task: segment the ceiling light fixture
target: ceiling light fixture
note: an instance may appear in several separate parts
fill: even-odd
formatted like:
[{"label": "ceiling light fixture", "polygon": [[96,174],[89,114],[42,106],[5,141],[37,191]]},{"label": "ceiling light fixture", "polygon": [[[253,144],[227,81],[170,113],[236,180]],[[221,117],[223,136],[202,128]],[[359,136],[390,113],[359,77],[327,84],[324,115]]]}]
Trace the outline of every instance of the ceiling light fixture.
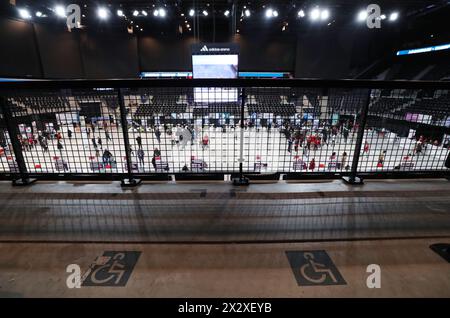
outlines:
[{"label": "ceiling light fixture", "polygon": [[18,11],[21,18],[26,19],[31,19],[31,15],[29,11],[26,9],[19,9]]},{"label": "ceiling light fixture", "polygon": [[65,8],[61,5],[57,5],[54,9],[55,14],[59,17],[66,17],[66,15]]}]

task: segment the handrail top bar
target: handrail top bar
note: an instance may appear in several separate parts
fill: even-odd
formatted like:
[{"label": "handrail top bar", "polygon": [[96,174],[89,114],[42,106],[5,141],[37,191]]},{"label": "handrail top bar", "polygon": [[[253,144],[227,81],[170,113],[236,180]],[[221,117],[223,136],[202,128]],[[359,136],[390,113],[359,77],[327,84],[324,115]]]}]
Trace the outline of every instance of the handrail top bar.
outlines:
[{"label": "handrail top bar", "polygon": [[319,88],[355,88],[378,89],[450,89],[450,81],[418,81],[392,80],[388,81],[380,80],[355,80],[351,79],[337,80],[315,79],[107,79],[103,80],[31,80],[4,82],[0,82],[0,90],[29,89],[66,89],[99,88],[144,88],[155,87],[159,88],[221,87],[238,87],[251,88],[256,87],[279,88],[283,87],[298,88],[308,87]]}]

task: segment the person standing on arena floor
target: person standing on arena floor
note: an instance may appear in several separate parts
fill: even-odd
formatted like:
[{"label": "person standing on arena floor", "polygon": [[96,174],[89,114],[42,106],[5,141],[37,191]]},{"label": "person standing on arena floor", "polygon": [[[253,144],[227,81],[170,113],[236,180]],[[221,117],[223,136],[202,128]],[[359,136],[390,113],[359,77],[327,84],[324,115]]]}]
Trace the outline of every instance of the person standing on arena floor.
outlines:
[{"label": "person standing on arena floor", "polygon": [[369,155],[370,146],[368,142],[366,141],[364,145],[363,152],[363,154],[365,154]]},{"label": "person standing on arena floor", "polygon": [[17,140],[18,139],[23,151],[26,151],[26,146],[23,138],[19,133],[17,136]]},{"label": "person standing on arena floor", "polygon": [[308,157],[309,155],[309,150],[307,146],[308,145],[304,145],[302,148],[303,152],[302,151],[303,156],[304,156]]},{"label": "person standing on arena floor", "polygon": [[307,138],[306,142],[306,146],[308,149],[309,151],[311,148],[311,144],[313,141],[313,136],[311,135],[310,134]]},{"label": "person standing on arena floor", "polygon": [[422,147],[422,142],[419,140],[416,144],[414,150],[414,154],[418,154],[417,155],[421,154],[423,146]]},{"label": "person standing on arena floor", "polygon": [[336,140],[336,136],[334,133],[331,137],[331,142],[332,146],[335,146]]},{"label": "person standing on arena floor", "polygon": [[43,147],[43,143],[44,137],[40,135],[38,137],[38,142],[41,147],[42,149]]},{"label": "person standing on arena floor", "polygon": [[104,151],[102,157],[104,165],[111,164],[112,164],[112,158],[113,156],[111,152],[108,149],[104,149],[106,150]]},{"label": "person standing on arena floor", "polygon": [[298,152],[299,144],[300,144],[300,140],[297,138],[295,138],[294,151],[297,152]]},{"label": "person standing on arena floor", "polygon": [[291,133],[289,129],[287,128],[285,128],[284,131],[283,130],[286,139],[289,140],[291,139]]},{"label": "person standing on arena floor", "polygon": [[107,129],[105,129],[105,134],[107,142],[111,141],[111,137]]},{"label": "person standing on arena floor", "polygon": [[183,150],[186,144],[186,140],[184,140],[183,132],[182,130],[178,130],[177,133],[178,139],[177,141],[178,145],[182,145],[182,148]]},{"label": "person standing on arena floor", "polygon": [[383,150],[380,154],[378,160],[378,165],[383,165],[384,163],[386,152],[386,150]]},{"label": "person standing on arena floor", "polygon": [[41,145],[44,150],[44,152],[48,152],[49,150],[48,143],[47,139],[43,139],[42,144],[43,145]]},{"label": "person standing on arena floor", "polygon": [[320,148],[321,142],[321,138],[317,135],[316,134],[314,141],[314,150],[318,150],[319,146]]},{"label": "person standing on arena floor", "polygon": [[193,128],[189,125],[187,125],[186,128],[186,130],[190,133],[191,145],[194,145],[194,133],[195,133]]},{"label": "person standing on arena floor", "polygon": [[332,129],[331,134],[334,136],[336,136],[338,132],[338,128],[335,126],[333,126]]},{"label": "person standing on arena floor", "polygon": [[155,136],[159,144],[160,142],[161,144],[161,138],[160,140],[161,134],[161,133],[158,128],[155,128]]},{"label": "person standing on arena floor", "polygon": [[[192,138],[191,139],[191,146],[193,146],[194,145],[197,133],[194,127],[191,127],[191,132],[192,130],[191,134]],[[234,131],[233,132],[234,134]]]},{"label": "person standing on arena floor", "polygon": [[21,140],[22,144],[24,150],[31,151],[31,147],[29,143],[28,138],[24,138]]},{"label": "person standing on arena floor", "polygon": [[62,151],[64,147],[63,146],[61,142],[60,141],[59,139],[57,143],[57,148],[60,152],[61,158],[62,156]]},{"label": "person standing on arena floor", "polygon": [[30,147],[30,150],[33,149],[34,144],[34,140],[32,136],[31,135],[28,139],[28,143]]},{"label": "person standing on arena floor", "polygon": [[343,126],[343,135],[345,143],[347,143],[347,141],[349,134],[349,129],[347,127]]},{"label": "person standing on arena floor", "polygon": [[172,147],[177,144],[177,136],[173,133],[171,134],[170,135],[171,139],[171,143]]},{"label": "person standing on arena floor", "polygon": [[306,132],[304,134],[300,129],[298,132],[298,136],[297,134],[299,141],[300,148],[301,147],[303,147],[303,144],[305,140]]},{"label": "person standing on arena floor", "polygon": [[67,132],[68,134],[68,138],[71,139],[72,137],[72,132],[69,128]]},{"label": "person standing on arena floor", "polygon": [[102,148],[102,139],[99,137],[98,136],[97,142],[100,147],[101,150]]},{"label": "person standing on arena floor", "polygon": [[145,154],[143,150],[144,149],[139,148],[141,149],[138,149],[137,154],[138,159],[142,166],[144,166],[144,162]]},{"label": "person standing on arena floor", "polygon": [[292,138],[289,138],[288,141],[288,148],[287,150],[290,154],[292,150],[292,145],[293,143]]},{"label": "person standing on arena floor", "polygon": [[336,152],[332,152],[332,155],[330,157],[330,161],[332,161],[336,160]]},{"label": "person standing on arena floor", "polygon": [[8,143],[7,148],[5,146],[5,150],[7,154],[8,155],[10,155],[15,152],[14,151],[13,147],[11,143]]},{"label": "person standing on arena floor", "polygon": [[327,141],[328,139],[328,131],[326,127],[324,127],[322,131],[322,133],[323,143],[328,145]]},{"label": "person standing on arena floor", "polygon": [[202,148],[203,150],[208,147],[209,143],[209,139],[208,135],[205,135],[202,140]]},{"label": "person standing on arena floor", "polygon": [[97,149],[98,145],[97,145],[95,137],[91,139],[92,143],[94,148]]},{"label": "person standing on arena floor", "polygon": [[155,148],[154,151],[153,156],[151,161],[154,168],[156,172],[157,169],[156,164],[156,158],[160,158],[161,157],[161,153],[159,149],[157,148]]},{"label": "person standing on arena floor", "polygon": [[344,169],[346,167],[347,163],[347,158],[348,156],[346,152],[344,151],[342,155],[341,164],[341,169]]},{"label": "person standing on arena floor", "polygon": [[141,136],[137,136],[139,137],[136,137],[136,141],[138,145],[138,148],[141,149],[142,147],[142,140]]},{"label": "person standing on arena floor", "polygon": [[316,163],[315,165],[315,158],[314,158],[310,161],[309,165],[309,169],[310,171],[314,171]]}]

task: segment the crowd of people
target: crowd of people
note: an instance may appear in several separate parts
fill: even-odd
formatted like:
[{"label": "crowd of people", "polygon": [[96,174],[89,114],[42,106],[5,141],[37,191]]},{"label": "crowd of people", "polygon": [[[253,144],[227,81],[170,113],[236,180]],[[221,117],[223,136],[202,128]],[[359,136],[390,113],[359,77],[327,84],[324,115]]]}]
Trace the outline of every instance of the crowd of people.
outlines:
[{"label": "crowd of people", "polygon": [[[150,128],[158,144],[161,144],[161,138],[164,133],[172,146],[173,147],[179,147],[184,150],[188,144],[193,145],[197,141],[197,137],[202,135],[201,129],[195,127],[187,124],[174,126],[165,124],[161,127],[163,128],[163,133],[158,125]],[[136,156],[141,167],[144,167],[145,163],[145,154],[142,142],[143,140],[141,135],[138,135],[135,139],[138,149],[136,152]],[[155,171],[158,171],[157,161],[161,161],[161,150],[156,147],[153,151],[151,162]],[[207,134],[203,134],[199,142],[203,151],[209,147],[209,138]],[[190,171],[186,163],[181,170],[184,172]],[[131,154],[134,155],[135,153],[131,148]]]},{"label": "crowd of people", "polygon": [[[64,138],[71,140],[77,132],[78,124],[73,123],[72,127],[68,126],[65,133],[60,130],[58,126],[47,126],[44,129],[17,135],[22,151],[27,152],[33,151],[37,146],[38,144],[44,153],[49,153],[49,142],[56,142],[56,148],[59,152],[61,159],[64,155],[65,143]],[[95,155],[94,156],[98,158],[101,157],[104,166],[115,164],[114,156],[108,146],[104,147],[103,140],[100,133],[100,129],[102,130],[106,140],[107,146],[112,140],[109,126],[107,120],[96,124],[92,123],[87,125],[85,131],[88,138],[90,138]]]},{"label": "crowd of people", "polygon": [[[317,150],[326,148],[330,145],[332,150],[339,139],[342,139],[343,143],[347,144],[349,137],[354,138],[359,126],[358,124],[353,125],[353,121],[347,121],[334,125],[330,125],[323,123],[314,128],[301,125],[292,125],[288,122],[282,127],[281,132],[285,137],[287,141],[287,152],[296,156],[302,155],[303,159],[298,159],[302,162],[305,162],[303,170],[313,171],[318,168],[315,155]],[[349,170],[347,151],[343,151],[339,159],[335,151],[331,150],[331,154],[328,159],[328,169],[342,169]],[[310,161],[307,165],[305,160]]]}]

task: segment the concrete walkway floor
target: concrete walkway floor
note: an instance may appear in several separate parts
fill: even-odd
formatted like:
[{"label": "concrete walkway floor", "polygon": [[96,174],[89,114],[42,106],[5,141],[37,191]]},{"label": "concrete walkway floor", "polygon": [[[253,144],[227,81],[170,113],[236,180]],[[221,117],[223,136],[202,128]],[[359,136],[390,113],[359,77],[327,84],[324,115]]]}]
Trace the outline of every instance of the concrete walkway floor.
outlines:
[{"label": "concrete walkway floor", "polygon": [[[0,297],[450,297],[450,264],[428,247],[435,243],[450,243],[450,183],[444,179],[429,180],[368,180],[364,186],[351,187],[338,180],[294,183],[255,183],[243,189],[221,182],[152,183],[133,189],[121,189],[119,182],[88,184],[73,182],[39,182],[29,187],[12,187],[10,183],[0,182]],[[367,267],[372,264],[379,265],[381,288],[367,288]],[[78,280],[83,282],[81,288],[73,288]]]},{"label": "concrete walkway floor", "polygon": [[408,238],[450,236],[450,182],[442,180],[397,180],[369,181],[363,186],[351,187],[338,180],[303,183],[293,183],[253,184],[245,188],[237,188],[225,183],[146,184],[131,190],[121,189],[118,182],[94,184],[41,182],[28,187],[13,187],[7,183],[0,183],[0,242],[94,242],[98,243],[145,242],[176,242],[180,243],[199,242],[281,242],[353,240],[380,238]]},{"label": "concrete walkway floor", "polygon": [[[450,297],[450,264],[430,249],[429,245],[438,242],[450,242],[447,238],[437,239],[386,240],[351,242],[294,243],[284,244],[98,244],[76,244],[0,243],[0,297]],[[127,281],[124,286],[102,286],[98,285],[68,288],[66,267],[70,264],[78,264],[84,274],[98,256],[107,255],[107,251],[141,252],[135,264],[125,266]],[[295,273],[300,274],[302,266],[290,264],[286,252],[314,251],[317,263],[324,263],[319,254],[325,251],[335,266],[334,276],[342,278],[341,285],[318,285],[308,286],[297,282]],[[368,288],[366,280],[370,274],[366,272],[368,264],[380,265],[380,288]],[[308,275],[320,279],[322,274],[317,275],[306,268]],[[118,273],[109,272],[114,280]],[[92,282],[92,275],[84,279]],[[97,279],[102,277],[97,272]]]}]

